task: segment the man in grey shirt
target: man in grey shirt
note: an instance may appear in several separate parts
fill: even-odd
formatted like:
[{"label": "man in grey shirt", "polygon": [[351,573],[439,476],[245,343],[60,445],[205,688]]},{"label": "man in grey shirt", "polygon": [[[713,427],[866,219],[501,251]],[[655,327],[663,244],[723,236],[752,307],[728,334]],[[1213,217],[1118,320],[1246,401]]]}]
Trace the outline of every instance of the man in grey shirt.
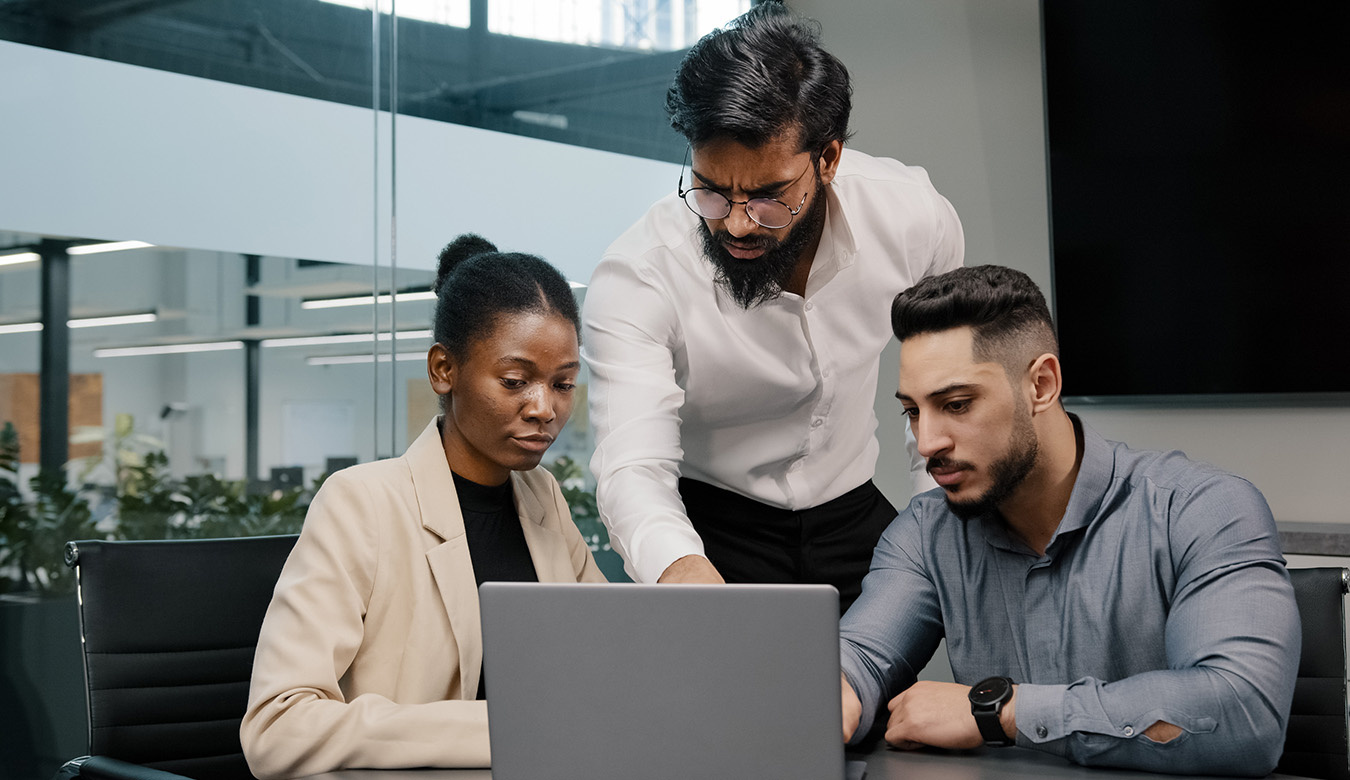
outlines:
[{"label": "man in grey shirt", "polygon": [[[1062,380],[1053,325],[1044,298],[1030,278],[1009,268],[962,268],[920,282],[894,299],[891,324],[902,345],[898,395],[938,489],[918,495],[880,539],[860,597],[841,620],[844,738],[862,739],[877,718],[887,717],[885,740],[894,746],[962,748],[1011,743],[1060,755],[1079,763],[1191,774],[1266,775],[1280,758],[1300,652],[1300,622],[1270,509],[1251,483],[1176,453],[1140,451],[1103,439],[1060,405]],[[914,681],[944,636],[957,684]]]}]

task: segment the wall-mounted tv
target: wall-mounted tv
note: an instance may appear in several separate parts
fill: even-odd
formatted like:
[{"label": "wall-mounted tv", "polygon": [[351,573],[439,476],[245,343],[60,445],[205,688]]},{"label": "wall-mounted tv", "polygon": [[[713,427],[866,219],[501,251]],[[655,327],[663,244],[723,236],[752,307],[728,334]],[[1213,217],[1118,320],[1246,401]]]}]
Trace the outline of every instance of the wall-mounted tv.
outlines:
[{"label": "wall-mounted tv", "polygon": [[1293,0],[1279,4],[1218,0],[1041,0],[1052,247],[1053,300],[1062,343],[1066,396],[1101,401],[1208,399],[1238,403],[1304,399],[1350,404],[1350,2]]}]

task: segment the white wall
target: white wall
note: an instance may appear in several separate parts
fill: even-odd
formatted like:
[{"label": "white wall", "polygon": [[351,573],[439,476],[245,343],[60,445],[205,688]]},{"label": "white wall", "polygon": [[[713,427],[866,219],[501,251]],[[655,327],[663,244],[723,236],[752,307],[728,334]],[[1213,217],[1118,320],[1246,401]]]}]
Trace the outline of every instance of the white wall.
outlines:
[{"label": "white wall", "polygon": [[[962,219],[967,239],[967,264],[999,263],[1025,271],[1048,292],[1050,279],[1038,0],[916,0],[856,3],[792,0],[793,9],[822,22],[825,45],[845,62],[854,77],[854,147],[927,167],[937,187],[952,201]],[[1350,408],[1237,408],[1211,409],[1116,407],[1074,408],[1103,435],[1141,447],[1179,449],[1247,477],[1262,490],[1280,521],[1350,523]],[[878,482],[893,500],[903,502],[909,491],[898,409],[893,396],[898,350],[893,346],[884,359],[877,403],[882,425],[883,453]],[[1266,361],[1277,372],[1278,356],[1252,355],[1252,360]]]}]

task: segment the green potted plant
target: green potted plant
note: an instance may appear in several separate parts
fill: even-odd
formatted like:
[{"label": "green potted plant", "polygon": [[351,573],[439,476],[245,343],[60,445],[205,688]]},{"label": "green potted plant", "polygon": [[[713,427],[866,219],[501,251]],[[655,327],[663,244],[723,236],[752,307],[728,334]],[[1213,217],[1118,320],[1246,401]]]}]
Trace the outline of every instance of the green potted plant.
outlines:
[{"label": "green potted plant", "polygon": [[19,440],[13,425],[7,421],[0,429],[0,695],[7,703],[0,711],[0,777],[46,777],[62,761],[84,750],[85,741],[83,676],[74,578],[62,561],[65,541],[99,536],[87,500],[67,487],[64,473],[41,472],[30,480],[27,492],[21,488],[19,473]]},{"label": "green potted plant", "polygon": [[64,761],[85,751],[86,730],[81,649],[73,573],[63,563],[66,541],[95,538],[138,539],[225,537],[299,532],[312,493],[303,487],[258,494],[249,494],[244,481],[229,481],[209,474],[175,479],[160,441],[136,431],[133,416],[118,413],[111,428],[82,428],[72,438],[72,443],[101,443],[100,454],[76,462],[78,491],[68,487],[65,472],[40,473],[23,488],[19,474],[19,440],[12,423],[0,426],[0,699],[14,704],[0,709],[0,777],[47,777]]},{"label": "green potted plant", "polygon": [[595,493],[589,486],[588,474],[584,466],[566,455],[558,457],[547,467],[557,480],[574,522],[586,541],[598,566],[611,582],[626,582],[631,581],[624,571],[622,558],[611,546],[607,530],[600,518]]}]

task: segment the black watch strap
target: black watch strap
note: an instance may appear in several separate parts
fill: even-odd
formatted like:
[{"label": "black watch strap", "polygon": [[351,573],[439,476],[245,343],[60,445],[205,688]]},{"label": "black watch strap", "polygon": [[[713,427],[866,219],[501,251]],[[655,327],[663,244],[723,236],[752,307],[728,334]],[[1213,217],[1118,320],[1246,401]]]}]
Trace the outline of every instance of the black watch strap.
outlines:
[{"label": "black watch strap", "polygon": [[1013,694],[1013,681],[1008,677],[996,676],[984,679],[972,687],[969,697],[973,716],[986,746],[1003,747],[1015,745],[1015,739],[1005,734],[1000,717],[1002,706],[1011,699]]},{"label": "black watch strap", "polygon": [[1007,736],[1002,726],[1000,718],[1001,705],[998,705],[998,711],[985,711],[973,713],[980,732],[986,746],[1001,747],[1011,746],[1015,744],[1015,740]]}]

